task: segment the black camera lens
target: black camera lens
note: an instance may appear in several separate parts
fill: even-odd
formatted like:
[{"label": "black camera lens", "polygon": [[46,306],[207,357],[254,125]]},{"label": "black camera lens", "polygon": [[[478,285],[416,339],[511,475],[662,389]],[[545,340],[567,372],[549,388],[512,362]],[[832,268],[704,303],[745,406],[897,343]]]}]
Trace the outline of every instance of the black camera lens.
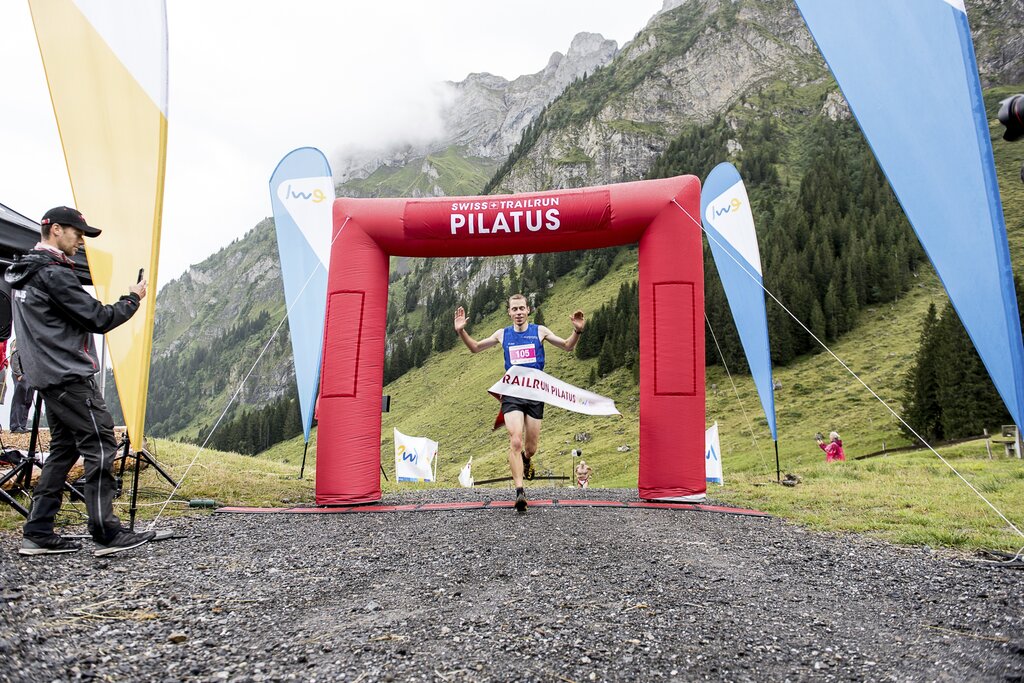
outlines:
[{"label": "black camera lens", "polygon": [[1017,94],[1002,101],[998,116],[999,121],[1004,125],[1006,129],[1004,133],[1003,139],[1007,141],[1015,141],[1024,136],[1024,95]]}]

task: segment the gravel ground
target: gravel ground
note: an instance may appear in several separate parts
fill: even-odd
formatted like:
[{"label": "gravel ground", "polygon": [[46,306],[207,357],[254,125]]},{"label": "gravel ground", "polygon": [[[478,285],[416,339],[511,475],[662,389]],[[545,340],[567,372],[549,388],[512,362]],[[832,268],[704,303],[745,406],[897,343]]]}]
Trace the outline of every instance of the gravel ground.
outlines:
[{"label": "gravel ground", "polygon": [[[775,519],[656,509],[534,508],[521,516],[510,510],[313,515],[193,515],[164,521],[182,536],[102,560],[87,552],[29,559],[16,555],[17,535],[0,535],[0,681],[124,680],[343,681],[842,680],[1024,680],[1024,572],[981,565],[964,555],[898,547],[856,536],[813,533]],[[415,491],[385,498],[387,503],[506,499],[508,490]],[[636,500],[635,490],[590,490],[590,498]],[[565,489],[530,489],[534,499],[575,497]]]}]

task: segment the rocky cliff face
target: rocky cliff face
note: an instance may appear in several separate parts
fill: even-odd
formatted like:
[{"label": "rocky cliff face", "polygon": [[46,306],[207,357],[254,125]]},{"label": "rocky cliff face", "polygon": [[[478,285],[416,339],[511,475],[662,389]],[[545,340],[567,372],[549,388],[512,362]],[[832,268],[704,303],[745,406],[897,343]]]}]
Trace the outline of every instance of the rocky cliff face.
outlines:
[{"label": "rocky cliff face", "polygon": [[[595,115],[583,120],[560,120],[546,127],[534,145],[502,180],[496,190],[509,193],[620,182],[642,178],[652,162],[688,124],[704,122],[741,102],[743,98],[779,81],[797,87],[813,83],[826,84],[830,90],[816,109],[833,119],[850,117],[849,111],[793,2],[786,0],[665,0],[665,7],[610,65],[598,71],[573,97],[589,100]],[[1024,0],[975,0],[967,2],[983,86],[1024,81]]]},{"label": "rocky cliff face", "polygon": [[342,184],[354,179],[365,178],[382,166],[394,167],[423,162],[427,155],[440,152],[454,146],[460,148],[466,156],[503,160],[519,140],[523,131],[542,109],[559,95],[569,83],[611,62],[618,51],[617,43],[594,33],[581,33],[575,36],[566,54],[554,52],[544,69],[536,73],[521,76],[511,81],[488,73],[472,73],[464,81],[442,84],[446,90],[442,115],[444,130],[443,136],[423,144],[403,145],[390,149],[337,156],[334,162],[336,181]]},{"label": "rocky cliff face", "polygon": [[827,77],[828,72],[793,4],[779,1],[733,3],[728,0],[667,1],[663,11],[624,49],[612,65],[593,76],[578,95],[597,104],[595,117],[545,129],[530,153],[501,183],[501,191],[518,192],[609,183],[642,178],[655,158],[686,125],[705,122],[737,102],[742,96],[778,79],[797,84]]},{"label": "rocky cliff face", "polygon": [[1011,84],[1024,84],[1024,0],[967,0],[966,5],[974,43],[979,72],[983,87]]},{"label": "rocky cliff face", "polygon": [[156,358],[168,356],[185,346],[214,339],[256,309],[265,309],[268,302],[283,302],[283,291],[273,220],[266,219],[237,241],[188,270],[179,278],[168,283],[160,292],[155,318],[153,353]]},{"label": "rocky cliff face", "polygon": [[593,72],[612,61],[618,51],[616,42],[593,33],[581,33],[576,35],[565,55],[555,51],[544,69],[534,74],[521,76],[511,82],[489,74],[472,74],[462,82],[450,84],[458,94],[443,114],[452,143],[465,147],[470,155],[504,159],[520,139],[524,130],[542,109],[553,100],[573,81]]}]

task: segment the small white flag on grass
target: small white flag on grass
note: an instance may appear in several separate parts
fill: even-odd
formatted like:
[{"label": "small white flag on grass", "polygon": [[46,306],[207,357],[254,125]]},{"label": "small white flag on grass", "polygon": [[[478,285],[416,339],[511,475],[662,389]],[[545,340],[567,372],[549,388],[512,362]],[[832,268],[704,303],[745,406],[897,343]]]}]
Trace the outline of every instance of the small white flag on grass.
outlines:
[{"label": "small white flag on grass", "polygon": [[404,481],[418,481],[431,482],[435,481],[434,465],[438,448],[438,443],[424,437],[414,437],[408,436],[394,429],[395,454],[395,466],[396,478],[399,482]]},{"label": "small white flag on grass", "polygon": [[723,475],[721,459],[721,449],[719,435],[718,423],[716,421],[712,426],[706,430],[705,443],[706,481],[723,485]]},{"label": "small white flag on grass", "polygon": [[467,488],[472,488],[474,485],[474,479],[471,472],[472,456],[460,472],[458,479],[461,486]]}]

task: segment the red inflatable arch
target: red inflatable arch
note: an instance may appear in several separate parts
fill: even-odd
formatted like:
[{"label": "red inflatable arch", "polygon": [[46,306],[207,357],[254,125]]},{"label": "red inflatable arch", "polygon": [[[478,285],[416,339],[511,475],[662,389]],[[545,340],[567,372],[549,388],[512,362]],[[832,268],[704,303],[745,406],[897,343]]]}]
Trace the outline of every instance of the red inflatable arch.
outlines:
[{"label": "red inflatable arch", "polygon": [[[639,495],[645,499],[668,499],[705,493],[704,437],[705,425],[702,232],[675,204],[699,218],[700,184],[693,175],[606,186],[515,195],[418,199],[336,199],[333,210],[334,236],[331,259],[319,406],[316,472],[316,502],[324,506],[380,501],[380,428],[390,255],[421,257],[487,256],[600,248],[639,241],[640,343],[640,392]],[[494,407],[481,393],[481,410]]]}]

